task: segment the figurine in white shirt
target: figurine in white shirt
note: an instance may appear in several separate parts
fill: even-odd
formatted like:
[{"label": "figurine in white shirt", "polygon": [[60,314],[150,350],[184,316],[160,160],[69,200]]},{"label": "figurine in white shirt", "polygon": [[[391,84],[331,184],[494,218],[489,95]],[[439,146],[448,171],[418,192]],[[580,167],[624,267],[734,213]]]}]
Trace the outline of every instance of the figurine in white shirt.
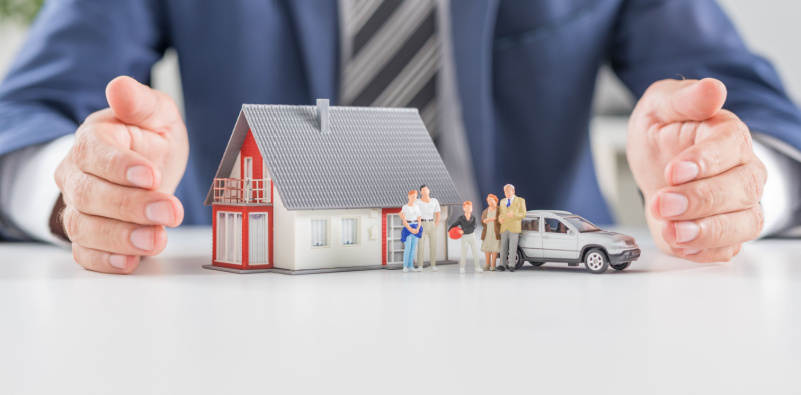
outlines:
[{"label": "figurine in white shirt", "polygon": [[423,227],[423,232],[419,242],[417,255],[418,269],[422,269],[424,252],[425,240],[428,239],[430,248],[429,254],[431,270],[435,272],[439,270],[436,267],[436,257],[437,231],[440,220],[440,214],[441,210],[440,205],[437,199],[430,197],[430,188],[425,184],[420,187],[421,197],[414,203],[420,208],[421,214],[421,219]]}]

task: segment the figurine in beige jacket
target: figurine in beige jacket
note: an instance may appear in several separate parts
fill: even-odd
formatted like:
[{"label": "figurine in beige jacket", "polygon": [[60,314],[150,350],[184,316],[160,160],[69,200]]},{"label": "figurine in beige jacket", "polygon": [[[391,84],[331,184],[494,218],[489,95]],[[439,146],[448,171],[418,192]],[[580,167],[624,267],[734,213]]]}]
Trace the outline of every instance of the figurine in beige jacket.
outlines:
[{"label": "figurine in beige jacket", "polygon": [[522,221],[526,214],[525,199],[515,196],[515,189],[513,185],[507,183],[504,187],[505,198],[500,203],[498,220],[500,224],[501,242],[500,259],[501,261],[498,270],[505,270],[504,264],[512,273],[515,269],[517,248],[520,234],[522,230]]}]

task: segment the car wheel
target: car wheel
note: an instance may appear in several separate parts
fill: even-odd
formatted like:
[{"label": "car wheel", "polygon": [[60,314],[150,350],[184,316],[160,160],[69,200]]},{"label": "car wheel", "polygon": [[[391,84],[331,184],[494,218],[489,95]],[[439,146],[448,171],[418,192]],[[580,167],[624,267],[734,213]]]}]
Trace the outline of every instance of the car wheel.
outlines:
[{"label": "car wheel", "polygon": [[622,270],[626,269],[630,266],[631,262],[623,262],[625,263],[615,264],[610,264],[610,265],[613,269],[622,271]]},{"label": "car wheel", "polygon": [[533,266],[540,266],[544,264],[546,262],[530,262],[532,261],[528,262]]},{"label": "car wheel", "polygon": [[523,255],[520,250],[518,250],[515,259],[515,270],[520,270],[523,266],[526,261],[523,259]]},{"label": "car wheel", "polygon": [[588,271],[595,274],[599,274],[605,272],[609,266],[608,261],[604,252],[601,249],[595,248],[589,251],[585,256],[584,262],[586,267]]}]

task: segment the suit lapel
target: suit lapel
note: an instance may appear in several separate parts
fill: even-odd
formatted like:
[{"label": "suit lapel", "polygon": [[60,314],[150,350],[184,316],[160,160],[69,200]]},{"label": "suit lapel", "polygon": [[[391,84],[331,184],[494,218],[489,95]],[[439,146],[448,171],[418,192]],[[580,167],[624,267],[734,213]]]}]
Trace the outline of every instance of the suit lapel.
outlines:
[{"label": "suit lapel", "polygon": [[318,98],[329,98],[334,105],[338,102],[338,91],[337,86],[339,71],[339,29],[337,1],[301,0],[292,0],[287,3],[293,17],[294,28],[304,59],[305,72],[309,86],[311,100]]}]

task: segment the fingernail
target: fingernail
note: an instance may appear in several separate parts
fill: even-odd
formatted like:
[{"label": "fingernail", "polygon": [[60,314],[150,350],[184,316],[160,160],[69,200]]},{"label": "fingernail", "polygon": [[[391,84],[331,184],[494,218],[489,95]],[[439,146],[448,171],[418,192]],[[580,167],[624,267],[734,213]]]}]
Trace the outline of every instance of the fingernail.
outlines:
[{"label": "fingernail", "polygon": [[680,221],[675,223],[676,237],[678,243],[685,243],[694,240],[698,235],[700,231],[700,228],[696,222],[692,221]]},{"label": "fingernail", "polygon": [[694,162],[686,161],[680,161],[675,165],[673,175],[673,184],[682,184],[695,179],[698,175],[700,171],[699,167]]},{"label": "fingernail", "polygon": [[685,256],[686,255],[692,255],[696,254],[700,252],[700,250],[696,249],[684,249],[682,250]]},{"label": "fingernail", "polygon": [[137,248],[144,251],[150,251],[153,249],[154,241],[154,232],[152,227],[142,227],[135,230],[131,233],[130,239],[133,245]]},{"label": "fingernail", "polygon": [[686,196],[676,193],[665,193],[660,196],[659,208],[661,216],[667,218],[677,216],[683,214],[688,209],[688,200]]},{"label": "fingernail", "polygon": [[126,173],[126,177],[129,182],[136,186],[143,188],[151,188],[153,185],[153,175],[150,169],[146,166],[140,165],[129,167]]},{"label": "fingernail", "polygon": [[146,208],[146,218],[156,224],[165,225],[169,225],[174,222],[173,205],[168,201],[158,201],[149,204]]},{"label": "fingernail", "polygon": [[125,270],[127,262],[127,257],[123,255],[112,254],[109,259],[111,265],[116,268],[123,270]]}]

